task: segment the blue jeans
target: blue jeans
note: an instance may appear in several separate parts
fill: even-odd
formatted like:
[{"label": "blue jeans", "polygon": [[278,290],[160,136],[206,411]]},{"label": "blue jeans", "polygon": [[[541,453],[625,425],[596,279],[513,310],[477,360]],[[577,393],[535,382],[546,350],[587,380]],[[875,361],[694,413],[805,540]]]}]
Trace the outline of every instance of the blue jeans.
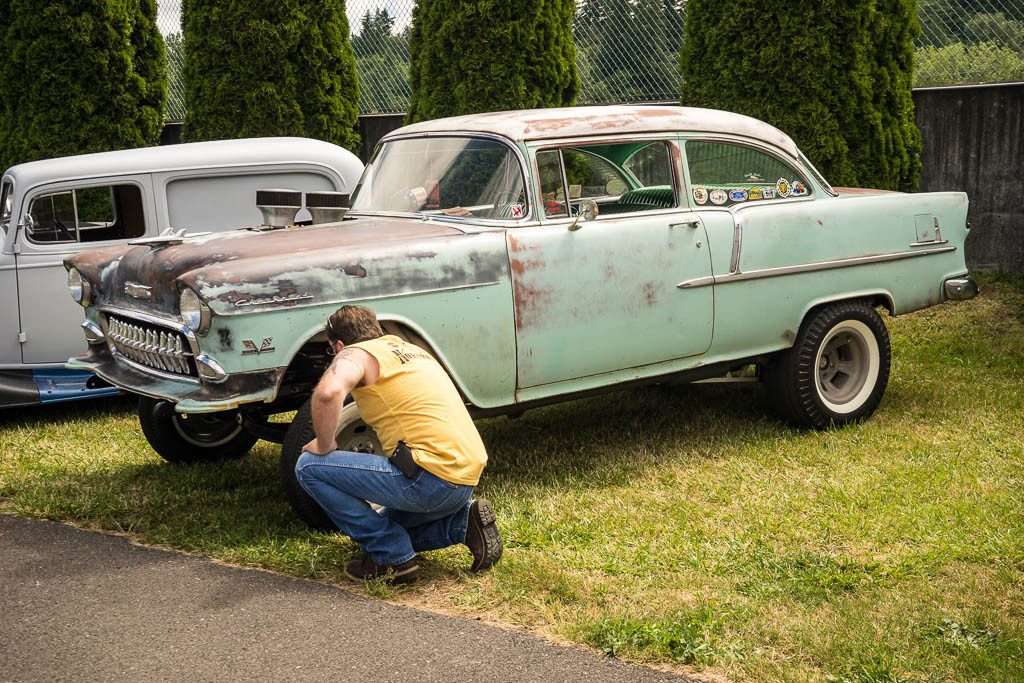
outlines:
[{"label": "blue jeans", "polygon": [[[387,458],[371,454],[336,451],[324,456],[303,452],[296,464],[296,476],[301,486],[323,509],[340,530],[361,546],[378,565],[400,564],[414,558],[417,552],[439,549],[464,542],[468,525],[469,505],[474,486],[453,484],[422,469],[413,479],[406,478]],[[385,506],[376,512],[369,503]]]}]

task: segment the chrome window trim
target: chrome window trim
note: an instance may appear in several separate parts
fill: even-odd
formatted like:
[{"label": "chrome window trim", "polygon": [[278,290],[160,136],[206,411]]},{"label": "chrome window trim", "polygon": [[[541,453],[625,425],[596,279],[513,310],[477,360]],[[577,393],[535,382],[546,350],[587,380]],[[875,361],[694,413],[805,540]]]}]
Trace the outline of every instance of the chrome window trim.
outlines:
[{"label": "chrome window trim", "polygon": [[844,268],[883,262],[895,261],[956,251],[957,246],[947,246],[926,250],[908,251],[877,255],[857,257],[755,270],[744,272],[731,272],[725,275],[696,278],[678,283],[677,288],[686,289],[751,280],[771,278],[794,274]]},{"label": "chrome window trim", "polygon": [[147,235],[150,228],[149,203],[151,199],[148,192],[150,188],[136,176],[103,176],[74,179],[65,179],[55,182],[41,183],[31,187],[22,202],[27,215],[33,203],[40,195],[72,192],[75,203],[76,223],[76,241],[52,242],[41,242],[33,240],[27,230],[23,231],[25,238],[25,242],[32,245],[32,250],[41,253],[51,252],[66,253],[69,248],[92,249],[124,243],[129,239],[141,239],[120,237],[92,242],[81,242],[77,232],[77,195],[74,190],[105,186],[112,188],[119,185],[132,185],[139,190],[143,208],[143,238]]},{"label": "chrome window trim", "polygon": [[[680,145],[683,155],[683,164],[685,172],[686,198],[688,203],[699,210],[704,210],[709,208],[726,209],[747,206],[747,204],[738,204],[727,207],[709,207],[705,205],[696,205],[692,203],[692,182],[686,149],[686,143],[691,141],[698,142],[715,142],[732,144],[750,148],[773,157],[782,164],[801,173],[804,177],[805,182],[810,183],[814,190],[820,189],[828,196],[838,197],[837,194],[829,193],[819,186],[817,178],[808,172],[798,158],[793,157],[784,151],[768,143],[747,138],[717,134],[698,134],[688,138],[688,133],[682,132],[679,139]],[[757,205],[775,204],[793,199],[813,199],[814,194],[813,190],[808,196],[781,198],[758,201]]]},{"label": "chrome window trim", "polygon": [[[684,184],[683,178],[678,175],[673,150],[680,151],[679,141],[676,133],[651,133],[639,135],[590,137],[540,141],[529,147],[533,166],[537,171],[536,192],[539,205],[544,205],[536,157],[538,153],[549,151],[558,151],[566,196],[568,193],[568,186],[562,149],[605,143],[614,144],[627,144],[633,142],[663,142],[666,146],[670,168],[673,176],[672,188],[675,200],[675,206],[668,208],[660,208],[602,216],[598,214],[596,221],[609,220],[632,217],[651,216],[677,213],[691,209],[688,203],[684,203],[680,193]],[[576,216],[556,216],[549,219],[542,210],[539,214],[542,225],[557,225],[564,221],[572,223]],[[627,170],[628,177],[634,175]]]},{"label": "chrome window trim", "polygon": [[[459,222],[505,227],[517,226],[530,221],[534,218],[533,203],[530,196],[531,177],[526,159],[520,147],[509,138],[496,134],[477,132],[449,131],[451,132],[437,132],[415,133],[387,136],[379,142],[370,158],[367,168],[374,162],[385,144],[396,141],[415,139],[455,137],[483,139],[499,142],[512,150],[518,160],[524,186],[524,193],[527,203],[527,211],[523,218],[514,220],[475,218],[467,219],[447,216],[443,214],[429,214],[409,212],[391,212],[364,210],[349,211],[347,215],[355,216],[360,215],[372,216],[376,215],[428,219],[441,218],[445,220],[454,219]],[[358,186],[363,185],[359,181]]]}]

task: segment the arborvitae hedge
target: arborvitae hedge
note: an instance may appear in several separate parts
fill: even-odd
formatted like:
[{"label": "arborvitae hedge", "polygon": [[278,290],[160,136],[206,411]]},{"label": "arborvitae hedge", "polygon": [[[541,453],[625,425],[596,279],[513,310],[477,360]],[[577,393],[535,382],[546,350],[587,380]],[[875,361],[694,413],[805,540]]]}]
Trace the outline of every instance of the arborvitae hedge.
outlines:
[{"label": "arborvitae hedge", "polygon": [[353,50],[349,41],[349,28],[343,0],[184,0],[182,15],[185,57],[184,76],[188,111],[183,134],[189,141],[249,137],[292,135],[316,138],[357,150],[359,146],[358,125],[358,88]]},{"label": "arborvitae hedge", "polygon": [[570,105],[575,101],[578,85],[572,29],[575,0],[419,0],[414,8],[410,44],[410,85],[412,93],[407,118],[410,122],[469,113]]},{"label": "arborvitae hedge", "polygon": [[5,18],[1,31],[4,54],[0,67],[0,168],[31,160],[151,145],[157,143],[161,129],[166,77],[162,39],[154,24],[155,6],[151,0],[0,0],[0,15]]},{"label": "arborvitae hedge", "polygon": [[767,0],[735,0],[726,11],[718,0],[689,0],[685,42],[681,50],[682,104],[729,110],[763,119],[790,134],[823,174],[834,184],[912,190],[918,186],[920,135],[914,124],[910,92],[914,39],[920,30],[916,17],[916,0],[828,0],[780,10],[778,3]]},{"label": "arborvitae hedge", "polygon": [[139,114],[140,120],[147,130],[154,128],[159,131],[163,127],[164,117],[164,108],[168,85],[168,73],[166,47],[156,23],[157,15],[157,0],[132,0],[137,6],[131,39],[135,52],[136,71],[141,93]]}]

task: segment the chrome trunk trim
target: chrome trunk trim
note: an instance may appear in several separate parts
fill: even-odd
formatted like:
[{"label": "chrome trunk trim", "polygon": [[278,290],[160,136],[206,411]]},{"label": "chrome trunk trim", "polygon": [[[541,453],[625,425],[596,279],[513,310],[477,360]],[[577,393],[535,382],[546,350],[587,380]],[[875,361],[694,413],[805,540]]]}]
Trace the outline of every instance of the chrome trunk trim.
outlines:
[{"label": "chrome trunk trim", "polygon": [[683,289],[750,280],[770,278],[794,274],[852,267],[869,264],[907,259],[956,251],[956,246],[946,246],[938,248],[832,260],[828,261],[740,272],[731,272],[726,275],[696,278],[678,283],[676,287]]}]

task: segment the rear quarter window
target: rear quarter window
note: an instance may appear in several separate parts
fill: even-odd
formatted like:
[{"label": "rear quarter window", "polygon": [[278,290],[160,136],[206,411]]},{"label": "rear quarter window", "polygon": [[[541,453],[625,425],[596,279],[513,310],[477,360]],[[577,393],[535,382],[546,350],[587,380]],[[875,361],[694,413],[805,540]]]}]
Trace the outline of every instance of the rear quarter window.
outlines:
[{"label": "rear quarter window", "polygon": [[692,200],[697,206],[724,206],[810,196],[812,191],[806,177],[775,156],[747,146],[725,142],[705,141],[689,141],[685,144],[687,163],[690,177]]}]

